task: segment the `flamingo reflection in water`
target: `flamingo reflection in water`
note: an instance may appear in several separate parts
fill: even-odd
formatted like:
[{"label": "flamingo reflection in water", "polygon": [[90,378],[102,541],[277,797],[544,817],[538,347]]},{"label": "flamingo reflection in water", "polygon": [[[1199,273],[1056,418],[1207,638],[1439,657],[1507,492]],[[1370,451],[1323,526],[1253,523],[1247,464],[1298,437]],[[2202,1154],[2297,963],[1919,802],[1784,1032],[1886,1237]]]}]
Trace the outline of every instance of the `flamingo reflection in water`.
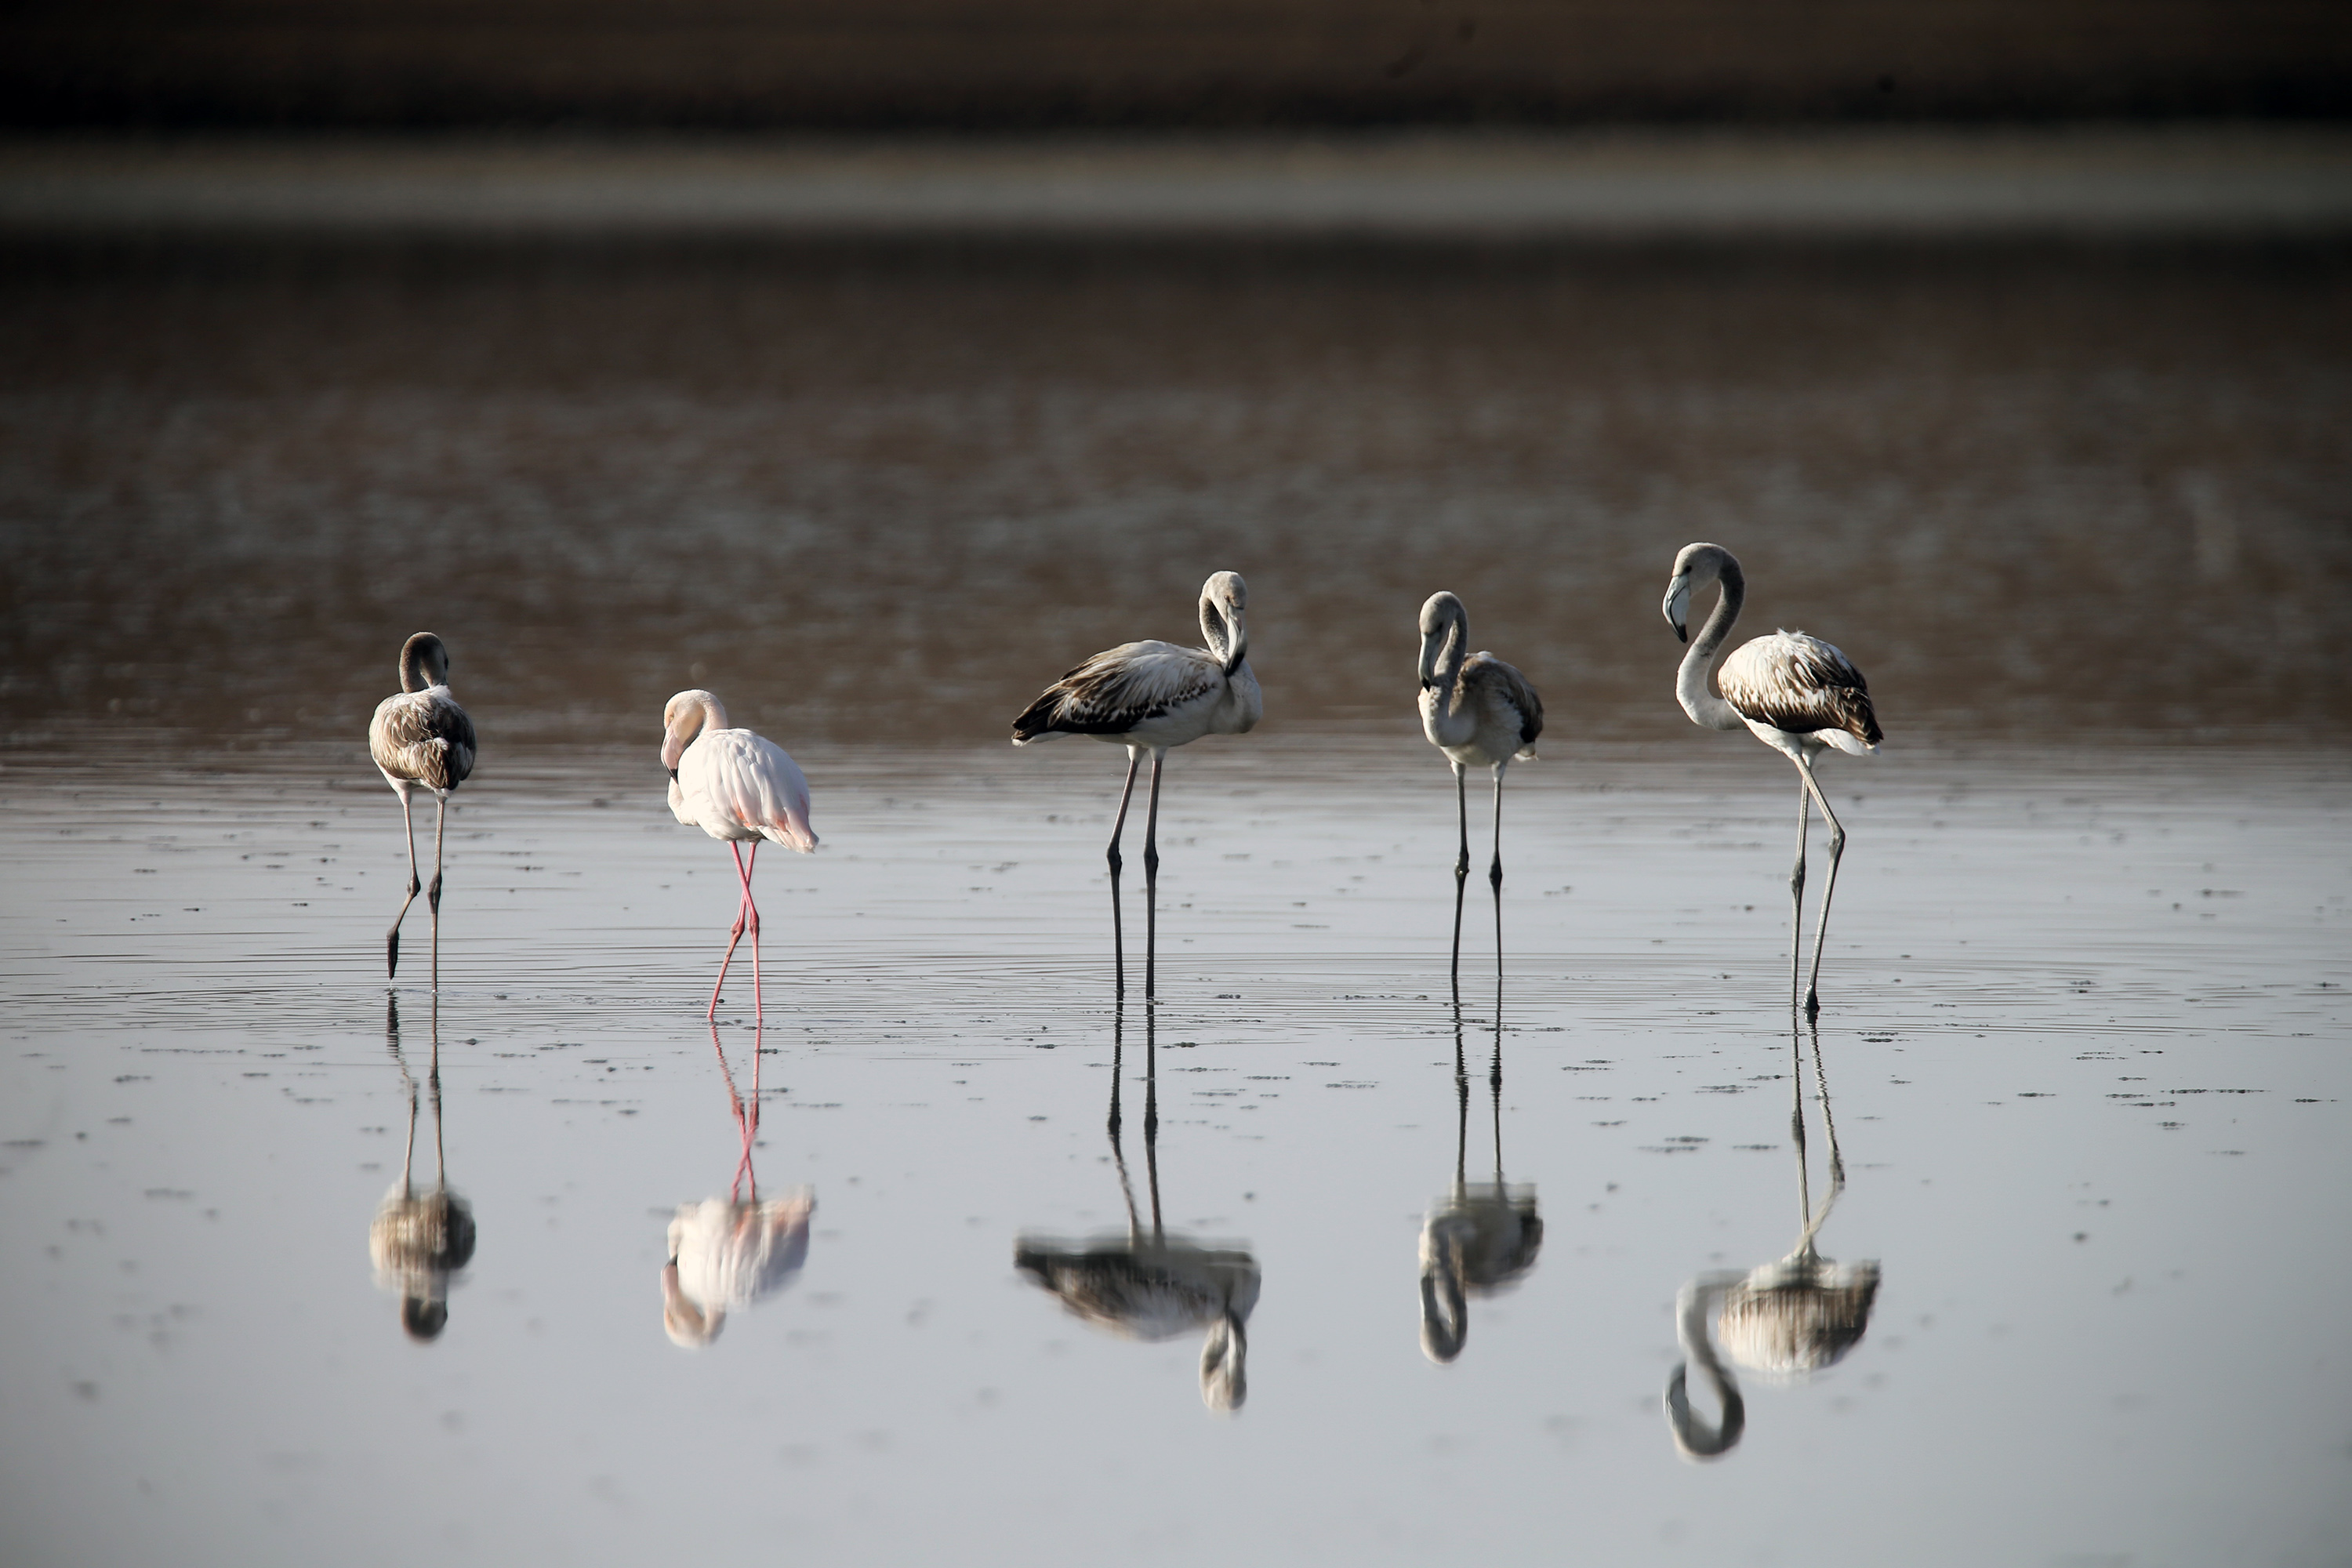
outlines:
[{"label": "flamingo reflection in water", "polygon": [[1433,1205],[1423,1228],[1420,1243],[1423,1350],[1433,1363],[1450,1363],[1461,1353],[1467,1337],[1467,1295],[1492,1296],[1516,1287],[1534,1266],[1544,1235],[1534,1186],[1506,1184],[1501,1158],[1502,984],[1500,884],[1495,885],[1496,954],[1494,1048],[1488,1075],[1492,1097],[1495,1173],[1493,1182],[1466,1182],[1466,1133],[1470,1098],[1459,977],[1463,883],[1457,874],[1454,949],[1453,1014],[1456,1049],[1457,1155],[1452,1189]]},{"label": "flamingo reflection in water", "polygon": [[778,1198],[760,1199],[752,1160],[760,1120],[761,1032],[753,1034],[753,1086],[749,1104],[739,1093],[715,1025],[710,1031],[740,1137],[740,1150],[729,1196],[679,1205],[667,1228],[668,1259],[661,1273],[664,1327],[671,1341],[683,1348],[698,1349],[716,1340],[730,1312],[740,1311],[785,1288],[805,1264],[814,1201],[811,1188],[797,1186]]},{"label": "flamingo reflection in water", "polygon": [[[1817,1212],[1811,1204],[1803,1095],[1804,1049],[1792,1026],[1792,1131],[1797,1153],[1801,1225],[1797,1247],[1788,1257],[1748,1272],[1722,1271],[1701,1274],[1682,1288],[1677,1300],[1677,1332],[1687,1362],[1675,1370],[1665,1393],[1665,1412],[1676,1447],[1685,1459],[1713,1459],[1738,1445],[1745,1427],[1745,1402],[1724,1358],[1771,1382],[1799,1383],[1839,1362],[1863,1339],[1881,1278],[1874,1259],[1843,1266],[1818,1255],[1815,1238],[1845,1184],[1816,1026],[1811,1031],[1812,1062],[1829,1151],[1830,1190]],[[1688,1363],[1696,1363],[1714,1387],[1721,1415],[1711,1426],[1693,1409],[1687,1388]],[[1710,1316],[1721,1354],[1708,1337]]]},{"label": "flamingo reflection in water", "polygon": [[1016,1241],[1015,1268],[1060,1299],[1069,1311],[1095,1326],[1125,1337],[1156,1342],[1205,1329],[1200,1368],[1201,1396],[1210,1410],[1230,1413],[1240,1409],[1245,1399],[1246,1322],[1258,1300],[1262,1274],[1245,1247],[1208,1247],[1163,1226],[1156,1157],[1156,1024],[1150,1004],[1146,1004],[1147,1062],[1144,1134],[1150,1218],[1148,1233],[1139,1215],[1123,1150],[1120,1105],[1124,1004],[1115,1007],[1112,1092],[1107,1127],[1129,1215],[1129,1230],[1075,1244],[1025,1234]]},{"label": "flamingo reflection in water", "polygon": [[444,1153],[441,1087],[438,1073],[437,993],[432,1007],[433,1052],[427,1076],[435,1134],[436,1180],[430,1193],[418,1194],[412,1175],[419,1108],[419,1088],[402,1053],[396,996],[387,992],[387,1047],[405,1087],[409,1104],[408,1130],[401,1180],[381,1203],[370,1228],[370,1251],[378,1287],[400,1296],[402,1326],[413,1340],[428,1343],[438,1337],[447,1323],[447,1292],[475,1254],[476,1226],[469,1205],[447,1188]]}]

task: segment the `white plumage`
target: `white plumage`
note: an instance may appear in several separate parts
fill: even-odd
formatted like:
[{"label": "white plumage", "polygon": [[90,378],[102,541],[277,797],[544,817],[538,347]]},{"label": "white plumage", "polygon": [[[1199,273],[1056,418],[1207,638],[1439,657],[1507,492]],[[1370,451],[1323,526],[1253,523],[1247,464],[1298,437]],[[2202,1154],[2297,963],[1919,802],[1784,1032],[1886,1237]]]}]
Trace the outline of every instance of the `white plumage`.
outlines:
[{"label": "white plumage", "polygon": [[[661,760],[670,775],[668,801],[676,819],[730,844],[741,884],[739,911],[706,1016],[712,1018],[731,956],[748,924],[754,941],[755,1016],[764,1018],[759,969],[760,919],[750,884],[760,842],[777,842],[803,854],[814,851],[819,841],[810,824],[810,793],[803,771],[782,748],[750,731],[730,727],[724,708],[711,692],[698,689],[678,692],[666,704]],[[747,866],[740,846],[752,844],[751,860]]]},{"label": "white plumage", "polygon": [[[679,823],[700,827],[712,837],[735,843],[764,839],[806,854],[819,844],[809,822],[810,795],[803,773],[783,749],[747,729],[705,728],[681,755],[668,790],[669,805]],[[716,721],[724,726],[723,710]]]},{"label": "white plumage", "polygon": [[1874,752],[1883,736],[1862,672],[1836,647],[1805,633],[1782,630],[1750,640],[1726,658],[1718,674],[1720,695],[1709,686],[1709,667],[1738,618],[1744,598],[1744,574],[1737,559],[1720,545],[1694,542],[1678,553],[1662,609],[1678,638],[1687,640],[1687,608],[1692,593],[1720,583],[1719,601],[1677,669],[1676,700],[1696,725],[1720,730],[1745,728],[1791,760],[1801,776],[1801,826],[1790,882],[1792,896],[1791,983],[1793,1002],[1801,954],[1801,901],[1810,809],[1817,806],[1831,830],[1830,858],[1811,974],[1803,994],[1808,1013],[1818,1012],[1818,983],[1829,911],[1845,835],[1813,775],[1813,761],[1829,746],[1852,753]]},{"label": "white plumage", "polygon": [[742,1310],[787,1286],[806,1262],[814,1195],[803,1186],[780,1197],[753,1202],[715,1198],[679,1206],[667,1230],[669,1259],[662,1273],[665,1328],[674,1343],[696,1349],[715,1340],[729,1312]]}]

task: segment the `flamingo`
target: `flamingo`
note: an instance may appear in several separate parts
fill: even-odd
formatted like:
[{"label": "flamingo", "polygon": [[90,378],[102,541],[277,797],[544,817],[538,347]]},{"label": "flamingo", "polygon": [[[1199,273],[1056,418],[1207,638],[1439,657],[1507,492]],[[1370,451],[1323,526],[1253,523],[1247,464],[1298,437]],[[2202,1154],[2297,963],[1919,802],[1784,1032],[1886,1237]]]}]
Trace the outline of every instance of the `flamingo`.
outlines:
[{"label": "flamingo", "polygon": [[405,898],[387,936],[387,975],[396,974],[401,923],[420,889],[411,806],[413,792],[422,784],[436,796],[436,872],[427,895],[433,923],[434,965],[437,983],[437,912],[441,895],[444,834],[447,796],[470,774],[477,754],[475,727],[446,685],[450,660],[441,637],[421,631],[407,638],[399,659],[400,693],[384,700],[376,709],[368,731],[371,756],[402,804],[412,872]]},{"label": "flamingo", "polygon": [[[1045,689],[1013,722],[1012,741],[1019,746],[1065,734],[1087,734],[1127,747],[1130,763],[1107,853],[1113,899],[1117,984],[1124,992],[1123,942],[1118,924],[1118,879],[1123,862],[1119,845],[1139,763],[1148,751],[1152,762],[1145,855],[1148,937],[1156,931],[1156,824],[1162,765],[1167,750],[1211,734],[1248,732],[1261,719],[1263,707],[1261,689],[1246,660],[1245,585],[1240,574],[1222,570],[1205,580],[1199,605],[1205,647],[1194,648],[1152,640],[1128,643],[1092,656]],[[1146,992],[1152,995],[1156,982],[1156,943],[1148,942]]]},{"label": "flamingo", "polygon": [[1059,1299],[1069,1312],[1099,1328],[1128,1338],[1154,1342],[1205,1328],[1199,1373],[1203,1404],[1221,1414],[1237,1411],[1246,1400],[1246,1321],[1258,1300],[1262,1277],[1254,1257],[1244,1248],[1206,1247],[1163,1227],[1156,1162],[1156,1040],[1153,1013],[1147,1011],[1147,1094],[1145,1136],[1151,1220],[1147,1236],[1136,1203],[1120,1139],[1119,1089],[1123,1005],[1115,1009],[1112,1090],[1108,1129],[1130,1223],[1127,1231],[1076,1244],[1025,1235],[1016,1240],[1014,1268]]},{"label": "flamingo", "polygon": [[1501,786],[1506,768],[1513,759],[1533,760],[1544,721],[1541,700],[1518,669],[1484,651],[1467,655],[1467,615],[1456,595],[1441,591],[1426,600],[1420,613],[1420,705],[1425,736],[1448,757],[1456,781],[1461,842],[1455,872],[1458,884],[1468,873],[1465,770],[1472,765],[1491,767],[1494,785],[1494,855],[1488,879],[1498,891],[1504,878],[1499,850]]},{"label": "flamingo", "polygon": [[442,1097],[437,1065],[437,990],[433,1006],[433,1060],[427,1076],[435,1124],[436,1175],[431,1193],[418,1194],[412,1175],[418,1112],[418,1087],[402,1054],[396,997],[387,994],[387,1047],[406,1089],[410,1110],[402,1179],[383,1200],[370,1227],[370,1253],[379,1287],[402,1296],[402,1327],[421,1344],[436,1339],[446,1325],[449,1286],[469,1263],[476,1246],[476,1225],[469,1205],[447,1187],[442,1135]]},{"label": "flamingo", "polygon": [[[666,705],[661,762],[669,773],[668,802],[677,820],[730,844],[740,884],[739,911],[706,1016],[712,1022],[729,964],[748,923],[754,942],[755,1021],[764,1023],[759,962],[760,917],[751,895],[751,879],[760,841],[778,842],[800,853],[813,853],[819,842],[810,825],[810,794],[803,771],[782,749],[749,730],[730,727],[725,710],[714,694],[698,688],[675,694]],[[748,866],[740,846],[747,841],[753,847]]]},{"label": "flamingo", "polygon": [[1719,545],[1696,542],[1684,547],[1675,561],[1662,610],[1678,638],[1685,641],[1688,600],[1694,592],[1720,582],[1719,601],[1678,668],[1676,699],[1695,724],[1716,730],[1747,729],[1790,759],[1801,775],[1800,827],[1790,884],[1792,898],[1791,997],[1793,1005],[1801,952],[1801,904],[1811,806],[1817,806],[1831,830],[1830,855],[1811,969],[1803,995],[1808,1016],[1819,1014],[1818,984],[1828,916],[1846,835],[1813,776],[1813,761],[1830,745],[1854,755],[1875,752],[1883,737],[1863,675],[1838,647],[1803,632],[1782,630],[1748,641],[1726,658],[1717,678],[1723,695],[1709,690],[1708,668],[1738,617],[1744,597],[1744,576],[1736,557]]},{"label": "flamingo", "polygon": [[1449,1363],[1460,1355],[1467,1335],[1466,1295],[1490,1296],[1516,1286],[1535,1263],[1544,1236],[1534,1187],[1505,1183],[1500,1152],[1502,1068],[1500,889],[1496,890],[1496,980],[1494,1049],[1488,1076],[1493,1100],[1495,1176],[1492,1184],[1466,1182],[1466,1131],[1470,1093],[1465,1048],[1458,971],[1462,879],[1457,878],[1453,1005],[1456,1046],[1457,1159],[1452,1189],[1433,1206],[1421,1235],[1422,1345],[1432,1362]]},{"label": "flamingo", "polygon": [[667,1260],[661,1273],[665,1331],[681,1348],[698,1349],[716,1340],[729,1311],[740,1310],[789,1284],[805,1264],[814,1203],[813,1191],[804,1185],[762,1202],[751,1161],[760,1118],[761,1033],[755,1026],[753,1090],[749,1108],[738,1091],[714,1023],[710,1030],[740,1135],[740,1149],[729,1197],[679,1205],[667,1228]]},{"label": "flamingo", "polygon": [[[1677,1335],[1687,1361],[1672,1373],[1665,1395],[1665,1413],[1678,1452],[1691,1460],[1717,1458],[1738,1444],[1745,1427],[1745,1405],[1736,1381],[1707,1336],[1710,1309],[1717,1335],[1733,1363],[1781,1383],[1801,1381],[1840,1361],[1864,1335],[1879,1283],[1879,1266],[1874,1259],[1843,1266],[1818,1255],[1815,1239],[1845,1184],[1816,1025],[1811,1030],[1814,1076],[1830,1147],[1830,1191],[1817,1211],[1810,1200],[1803,1087],[1803,1051],[1792,1025],[1791,1130],[1797,1154],[1801,1228],[1797,1246],[1788,1257],[1746,1272],[1712,1270],[1685,1284],[1677,1298]],[[1713,1386],[1722,1413],[1712,1426],[1695,1413],[1688,1397],[1686,1373],[1689,1363],[1696,1363]]]}]

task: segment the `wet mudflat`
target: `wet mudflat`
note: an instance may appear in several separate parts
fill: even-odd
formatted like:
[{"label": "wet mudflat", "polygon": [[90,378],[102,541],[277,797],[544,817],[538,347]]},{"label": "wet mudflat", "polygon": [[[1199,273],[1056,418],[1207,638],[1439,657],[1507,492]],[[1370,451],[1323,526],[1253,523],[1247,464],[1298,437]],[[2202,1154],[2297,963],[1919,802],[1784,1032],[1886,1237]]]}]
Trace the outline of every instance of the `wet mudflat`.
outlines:
[{"label": "wet mudflat", "polygon": [[[1470,882],[1458,1016],[1450,994],[1452,791],[1425,747],[1255,738],[1179,753],[1164,808],[1158,1005],[1114,1002],[1102,858],[1118,753],[1072,742],[1041,754],[798,748],[817,791],[818,857],[763,856],[765,1029],[740,967],[711,1031],[700,1016],[735,894],[721,847],[668,820],[647,752],[539,752],[469,784],[452,819],[437,999],[415,916],[397,986],[383,984],[381,938],[405,870],[390,794],[324,748],[247,771],[21,756],[0,782],[8,1021],[0,1037],[0,1289],[5,1556],[34,1563],[622,1560],[786,1550],[809,1562],[1428,1558],[2189,1563],[2336,1562],[2347,1524],[2347,1369],[2334,1344],[2348,1152],[2352,763],[2337,752],[1901,751],[1823,770],[1850,829],[1816,1040],[1786,1009],[1787,767],[1742,738],[1691,734],[1689,747],[1556,756],[1511,774],[1498,1015],[1494,905]],[[1766,1376],[1709,1322],[1745,1419],[1719,1459],[1682,1459],[1665,1409],[1684,1286],[1780,1260],[1803,1228],[1796,1110],[1822,1257],[1878,1271],[1859,1326],[1811,1378]],[[1239,1409],[1204,1402],[1202,1321],[1125,1339],[1076,1317],[1014,1265],[1024,1238],[1127,1244],[1134,1225],[1254,1268]],[[757,1193],[814,1196],[804,1260],[694,1349],[664,1331],[671,1221],[736,1184],[758,1047]],[[1458,1176],[1532,1192],[1540,1245],[1507,1290],[1465,1290],[1446,1363],[1427,1352],[1424,1224]],[[369,1237],[388,1186],[433,1191],[436,1142],[477,1232],[467,1266],[441,1281],[378,1278]],[[446,1303],[429,1343],[403,1331],[402,1288]],[[1696,1365],[1685,1379],[1701,1443],[1719,1419],[1717,1388]],[[1130,843],[1128,942],[1140,952],[1140,876]]]}]

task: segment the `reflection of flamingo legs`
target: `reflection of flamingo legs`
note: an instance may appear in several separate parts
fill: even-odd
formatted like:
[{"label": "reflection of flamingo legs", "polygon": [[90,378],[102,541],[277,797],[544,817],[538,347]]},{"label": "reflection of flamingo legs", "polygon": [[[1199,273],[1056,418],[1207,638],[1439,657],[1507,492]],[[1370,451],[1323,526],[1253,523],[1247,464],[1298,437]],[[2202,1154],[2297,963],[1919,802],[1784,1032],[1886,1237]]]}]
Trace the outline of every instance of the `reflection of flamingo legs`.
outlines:
[{"label": "reflection of flamingo legs", "polygon": [[1421,1238],[1422,1344],[1430,1360],[1443,1363],[1458,1358],[1466,1340],[1468,1293],[1490,1294],[1513,1285],[1533,1266],[1541,1244],[1542,1228],[1533,1188],[1511,1189],[1505,1182],[1501,1155],[1502,1024],[1503,966],[1499,884],[1495,885],[1496,949],[1495,1037],[1488,1075],[1494,1148],[1494,1179],[1474,1188],[1466,1180],[1467,1121],[1470,1091],[1458,972],[1462,879],[1458,877],[1452,1001],[1456,1047],[1457,1152],[1452,1188],[1426,1218]]},{"label": "reflection of flamingo legs", "polygon": [[437,997],[433,1016],[435,1050],[425,1083],[434,1116],[436,1181],[429,1195],[415,1193],[414,1157],[419,1106],[418,1084],[408,1068],[400,1043],[396,997],[387,992],[387,1047],[407,1091],[410,1112],[400,1184],[382,1201],[370,1228],[370,1252],[380,1287],[401,1294],[403,1328],[416,1342],[429,1342],[439,1336],[447,1320],[446,1299],[451,1279],[469,1263],[475,1248],[475,1224],[467,1203],[447,1189],[437,1055]]},{"label": "reflection of flamingo legs", "polygon": [[1257,1300],[1261,1275],[1247,1250],[1207,1247],[1164,1226],[1157,1165],[1156,1015],[1147,1005],[1144,1136],[1150,1226],[1147,1235],[1122,1142],[1123,1009],[1115,1010],[1112,1092],[1106,1123],[1129,1219],[1126,1235],[1075,1244],[1028,1235],[1015,1240],[1014,1266],[1079,1317],[1110,1331],[1146,1341],[1160,1341],[1196,1329],[1204,1330],[1200,1367],[1201,1395],[1211,1410],[1236,1411],[1245,1400],[1245,1322]]},{"label": "reflection of flamingo legs", "polygon": [[[1791,1133],[1798,1158],[1801,1235],[1789,1257],[1747,1272],[1712,1270],[1687,1282],[1677,1298],[1677,1334],[1686,1360],[1670,1378],[1664,1404],[1675,1443],[1685,1458],[1711,1460],[1736,1446],[1744,1431],[1745,1409],[1737,1384],[1709,1339],[1710,1318],[1732,1361],[1767,1375],[1801,1377],[1836,1363],[1865,1333],[1880,1276],[1874,1261],[1842,1266],[1818,1256],[1815,1238],[1845,1185],[1817,1025],[1811,1028],[1813,1075],[1829,1143],[1829,1192],[1817,1210],[1811,1202],[1802,1038],[1791,1024]],[[1712,1427],[1693,1411],[1685,1374],[1693,1363],[1713,1385],[1723,1414]]]},{"label": "reflection of flamingo legs", "polygon": [[760,1121],[760,1109],[762,1033],[755,1026],[753,1052],[753,1089],[749,1109],[738,1090],[715,1024],[711,1027],[712,1041],[730,1098],[730,1109],[740,1129],[740,1152],[730,1190],[730,1202],[742,1202],[742,1190],[748,1181],[751,1190],[751,1202],[757,1203],[757,1184],[752,1164],[752,1152]]}]

